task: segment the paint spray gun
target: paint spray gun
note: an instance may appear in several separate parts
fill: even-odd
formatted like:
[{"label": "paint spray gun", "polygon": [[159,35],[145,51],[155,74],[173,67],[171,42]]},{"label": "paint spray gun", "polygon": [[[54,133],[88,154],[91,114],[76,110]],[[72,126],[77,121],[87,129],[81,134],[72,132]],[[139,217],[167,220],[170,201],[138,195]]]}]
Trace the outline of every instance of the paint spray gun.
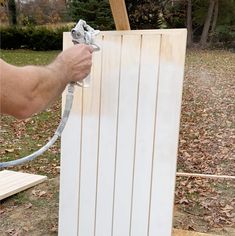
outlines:
[{"label": "paint spray gun", "polygon": [[[62,117],[60,122],[52,138],[42,147],[40,149],[29,155],[18,159],[16,160],[4,162],[0,162],[0,169],[3,168],[19,165],[29,161],[33,160],[40,155],[50,148],[61,135],[64,129],[69,117],[70,112],[72,107],[74,94],[75,85],[77,85],[84,88],[90,86],[90,75],[81,82],[77,82],[69,83],[67,87],[67,89],[65,105]],[[94,52],[100,50],[100,47],[95,43],[94,38],[101,31],[97,30],[94,30],[93,28],[86,24],[87,23],[83,20],[79,20],[79,21],[75,27],[71,30],[72,40],[74,44],[75,44],[81,43],[90,45],[94,48]]]},{"label": "paint spray gun", "polygon": [[[85,44],[90,45],[93,47],[94,51],[99,51],[100,49],[100,48],[95,42],[95,36],[97,36],[100,32],[99,30],[95,30],[90,26],[83,20],[79,20],[75,27],[71,30],[72,40],[73,43],[76,44]],[[85,88],[90,86],[91,81],[91,77],[89,74],[85,79],[80,82],[76,82],[77,85]]]}]

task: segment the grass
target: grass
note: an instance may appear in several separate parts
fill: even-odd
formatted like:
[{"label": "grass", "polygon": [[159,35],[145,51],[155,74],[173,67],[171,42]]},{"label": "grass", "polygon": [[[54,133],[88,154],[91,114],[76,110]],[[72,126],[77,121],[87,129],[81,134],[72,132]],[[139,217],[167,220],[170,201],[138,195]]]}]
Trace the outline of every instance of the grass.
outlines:
[{"label": "grass", "polygon": [[1,58],[7,62],[16,65],[21,66],[29,64],[34,65],[44,65],[49,63],[58,55],[59,51],[40,51],[20,50],[1,50],[0,55]]},{"label": "grass", "polygon": [[[30,154],[38,149],[45,144],[54,133],[55,129],[56,129],[60,119],[60,100],[49,109],[37,115],[35,115],[29,119],[23,121],[19,121],[9,116],[2,115],[0,121],[1,132],[0,135],[0,161],[7,161],[16,159]],[[59,51],[42,52],[25,50],[1,50],[0,57],[12,65],[22,66],[30,64],[33,65],[45,65],[51,62],[58,55]],[[23,170],[26,171],[35,172],[39,174],[46,174],[49,178],[58,175],[59,155],[59,150],[60,144],[58,140],[53,147],[43,155],[34,161],[22,166],[16,167],[10,169],[17,170],[25,169]]]}]

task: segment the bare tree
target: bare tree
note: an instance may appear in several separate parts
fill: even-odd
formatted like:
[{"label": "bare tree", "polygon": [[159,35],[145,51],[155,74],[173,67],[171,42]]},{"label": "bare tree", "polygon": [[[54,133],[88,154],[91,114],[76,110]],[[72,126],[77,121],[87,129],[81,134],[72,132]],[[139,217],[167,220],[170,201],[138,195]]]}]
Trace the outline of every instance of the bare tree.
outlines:
[{"label": "bare tree", "polygon": [[204,25],[203,30],[200,41],[201,46],[204,47],[206,46],[207,41],[209,33],[209,30],[211,25],[213,14],[215,4],[215,0],[210,0],[207,14]]},{"label": "bare tree", "polygon": [[15,0],[8,0],[7,5],[8,12],[9,18],[8,16],[9,20],[9,24],[12,25],[16,25],[17,23],[17,17],[16,4]]},{"label": "bare tree", "polygon": [[219,0],[215,0],[214,12],[213,16],[213,20],[211,29],[212,35],[215,31],[216,25],[218,17],[219,4]]},{"label": "bare tree", "polygon": [[187,32],[188,30],[187,39],[187,45],[188,47],[192,46],[193,38],[192,23],[192,0],[188,0],[187,7]]}]

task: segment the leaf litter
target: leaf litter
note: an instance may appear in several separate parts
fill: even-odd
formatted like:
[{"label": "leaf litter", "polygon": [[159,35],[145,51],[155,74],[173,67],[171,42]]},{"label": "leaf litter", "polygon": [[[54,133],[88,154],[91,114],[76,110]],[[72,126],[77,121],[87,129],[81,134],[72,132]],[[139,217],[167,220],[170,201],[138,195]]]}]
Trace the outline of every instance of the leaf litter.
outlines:
[{"label": "leaf litter", "polygon": [[[234,130],[235,112],[235,54],[228,51],[191,50],[187,52],[182,107],[178,159],[178,171],[185,172],[226,175],[235,175],[235,134]],[[53,148],[41,157],[25,165],[8,169],[39,174],[45,174],[51,178],[46,184],[42,184],[30,190],[25,192],[26,200],[22,199],[18,196],[10,198],[0,204],[0,235],[46,235],[57,235],[58,207],[58,177],[60,170],[59,154],[60,150],[59,140]],[[185,177],[177,177],[175,194],[174,227],[182,229],[213,233],[230,236],[235,235],[235,181]],[[19,121],[7,116],[1,116],[0,151],[0,161],[11,160],[30,153],[43,145],[53,134],[60,120],[60,100],[46,111],[27,120]]]}]

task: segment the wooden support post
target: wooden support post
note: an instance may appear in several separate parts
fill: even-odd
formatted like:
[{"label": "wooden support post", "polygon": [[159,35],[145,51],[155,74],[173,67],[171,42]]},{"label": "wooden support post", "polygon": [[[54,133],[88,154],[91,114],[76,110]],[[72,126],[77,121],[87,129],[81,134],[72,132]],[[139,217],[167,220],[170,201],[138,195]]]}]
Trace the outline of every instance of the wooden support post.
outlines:
[{"label": "wooden support post", "polygon": [[109,0],[113,16],[115,24],[117,30],[130,30],[130,26],[127,12],[125,2],[124,0]]}]

